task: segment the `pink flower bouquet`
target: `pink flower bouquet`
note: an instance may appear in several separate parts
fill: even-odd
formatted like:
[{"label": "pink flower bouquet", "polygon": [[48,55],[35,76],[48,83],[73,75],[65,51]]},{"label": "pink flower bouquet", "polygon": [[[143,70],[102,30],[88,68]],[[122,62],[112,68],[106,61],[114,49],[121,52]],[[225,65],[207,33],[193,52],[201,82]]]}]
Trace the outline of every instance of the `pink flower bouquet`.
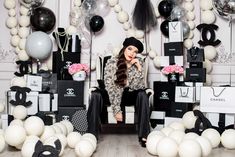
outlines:
[{"label": "pink flower bouquet", "polygon": [[85,71],[87,75],[90,71],[90,70],[87,64],[75,63],[73,64],[70,66],[69,65],[68,71],[70,75],[72,75],[76,73],[81,71]]},{"label": "pink flower bouquet", "polygon": [[161,71],[162,73],[166,75],[171,74],[177,73],[182,74],[184,73],[184,71],[183,67],[180,66],[176,64],[175,65],[171,65],[164,67]]}]

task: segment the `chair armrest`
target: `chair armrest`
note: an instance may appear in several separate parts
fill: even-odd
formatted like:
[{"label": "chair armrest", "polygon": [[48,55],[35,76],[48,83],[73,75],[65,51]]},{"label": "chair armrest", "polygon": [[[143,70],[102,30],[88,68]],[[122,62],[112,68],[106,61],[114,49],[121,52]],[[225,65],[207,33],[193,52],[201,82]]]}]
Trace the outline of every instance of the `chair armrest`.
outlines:
[{"label": "chair armrest", "polygon": [[148,88],[146,89],[145,90],[145,91],[149,98],[149,106],[152,106],[153,102],[153,97],[154,93],[153,89],[149,88]]}]

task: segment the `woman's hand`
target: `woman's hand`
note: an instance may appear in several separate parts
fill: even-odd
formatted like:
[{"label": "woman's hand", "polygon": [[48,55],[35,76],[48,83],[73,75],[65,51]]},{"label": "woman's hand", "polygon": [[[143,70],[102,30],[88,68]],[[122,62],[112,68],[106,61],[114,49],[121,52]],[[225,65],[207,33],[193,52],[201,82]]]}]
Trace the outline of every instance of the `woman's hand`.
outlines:
[{"label": "woman's hand", "polygon": [[141,67],[142,68],[138,59],[136,58],[132,59],[131,62],[132,66],[133,64],[137,67],[138,71],[141,71]]},{"label": "woman's hand", "polygon": [[114,116],[116,120],[122,122],[120,121],[124,121],[123,120],[122,112],[119,112]]}]

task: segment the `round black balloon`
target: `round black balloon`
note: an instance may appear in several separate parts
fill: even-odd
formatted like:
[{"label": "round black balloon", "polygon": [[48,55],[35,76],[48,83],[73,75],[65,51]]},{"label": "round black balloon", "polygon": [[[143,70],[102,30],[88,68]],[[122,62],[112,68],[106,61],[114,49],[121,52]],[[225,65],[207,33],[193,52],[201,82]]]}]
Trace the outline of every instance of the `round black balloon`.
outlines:
[{"label": "round black balloon", "polygon": [[30,17],[31,27],[32,25],[33,30],[38,31],[49,32],[53,30],[55,25],[56,19],[54,14],[50,9],[43,7],[39,7],[34,9],[31,16]]},{"label": "round black balloon", "polygon": [[169,37],[169,22],[171,21],[168,20],[166,20],[162,22],[160,26],[160,29],[163,35],[167,37]]},{"label": "round black balloon", "polygon": [[90,24],[89,22],[90,28],[93,32],[97,32],[101,30],[102,29],[104,25],[104,21],[102,17],[97,15],[93,16],[90,20]]},{"label": "round black balloon", "polygon": [[174,6],[173,7],[173,3],[166,0],[164,0],[160,2],[158,6],[158,10],[160,15],[166,18],[170,16],[171,14],[171,12]]}]

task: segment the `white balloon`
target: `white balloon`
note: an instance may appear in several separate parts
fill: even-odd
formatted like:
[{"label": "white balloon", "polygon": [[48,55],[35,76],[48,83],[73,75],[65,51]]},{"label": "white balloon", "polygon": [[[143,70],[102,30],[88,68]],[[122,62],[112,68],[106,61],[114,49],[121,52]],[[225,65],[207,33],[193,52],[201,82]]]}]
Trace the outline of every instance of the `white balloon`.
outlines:
[{"label": "white balloon", "polygon": [[53,127],[49,126],[45,126],[44,130],[41,136],[40,137],[41,141],[43,142],[48,138],[54,135],[55,135],[55,131]]},{"label": "white balloon", "polygon": [[127,12],[123,11],[122,11],[118,13],[117,18],[118,16],[118,20],[120,23],[124,23],[128,21],[129,20],[129,16]]},{"label": "white balloon", "polygon": [[186,127],[184,128],[190,129],[194,128],[196,120],[197,120],[197,118],[194,114],[193,111],[189,111],[185,113],[182,118],[184,126]]},{"label": "white balloon", "polygon": [[184,47],[188,49],[192,48],[193,47],[193,43],[191,39],[185,39],[183,45],[184,43]]},{"label": "white balloon", "polygon": [[18,33],[21,38],[25,38],[29,35],[30,31],[28,27],[20,27]]},{"label": "white balloon", "polygon": [[178,130],[184,132],[185,130],[185,128],[183,122],[173,122],[169,124],[169,127],[173,128],[174,130]]},{"label": "white balloon", "polygon": [[73,3],[75,6],[81,6],[81,2],[82,4],[81,0],[74,0]]},{"label": "white balloon", "polygon": [[161,63],[160,58],[161,57],[158,56],[154,57],[153,61],[154,65],[156,68],[160,68],[161,67]]},{"label": "white balloon", "polygon": [[12,27],[10,31],[11,35],[15,36],[13,35],[17,35],[18,31],[16,27],[13,27],[13,29]]},{"label": "white balloon", "polygon": [[177,155],[178,151],[178,146],[176,142],[176,141],[171,138],[167,137],[165,137],[159,141],[157,145],[157,152],[160,157],[175,157]]},{"label": "white balloon", "polygon": [[164,138],[164,134],[163,136],[155,134],[154,135],[148,136],[146,143],[146,147],[148,152],[153,155],[158,155],[157,150],[157,146],[160,140]]},{"label": "white balloon", "polygon": [[191,30],[195,29],[195,22],[193,21],[187,21],[188,24]]},{"label": "white balloon", "polygon": [[69,120],[64,120],[59,123],[61,123],[65,125],[67,129],[67,135],[72,132],[73,132],[74,128],[72,124]]},{"label": "white balloon", "polygon": [[202,152],[201,149],[200,144],[194,140],[185,140],[181,142],[179,146],[178,152],[180,157],[201,157]]},{"label": "white balloon", "polygon": [[135,37],[138,39],[144,38],[144,32],[141,30],[136,30],[135,33]]},{"label": "white balloon", "polygon": [[189,10],[186,14],[187,19],[193,21],[195,19],[195,15],[194,12],[190,11]]},{"label": "white balloon", "polygon": [[57,122],[56,123],[52,124],[57,126],[62,130],[62,134],[67,135],[67,128],[66,127],[63,123]]},{"label": "white balloon", "polygon": [[201,135],[202,136],[208,138],[208,139],[212,145],[212,148],[215,148],[219,146],[220,142],[220,135],[218,131],[214,129],[210,128],[205,130],[204,130]]},{"label": "white balloon", "polygon": [[66,145],[67,147],[67,137],[63,134],[55,134],[54,136],[58,138],[61,142],[61,143],[65,149]]},{"label": "white balloon", "polygon": [[26,52],[25,50],[20,50],[20,52],[18,54],[18,59],[22,61],[26,61],[29,60],[30,57],[29,56]]},{"label": "white balloon", "polygon": [[119,0],[108,0],[110,6],[113,7],[119,3]]},{"label": "white balloon", "polygon": [[26,107],[25,107],[22,105],[16,105],[18,106],[14,107],[13,112],[13,117],[16,119],[20,119],[21,120],[25,119],[27,115],[27,111]]},{"label": "white balloon", "polygon": [[203,63],[203,67],[206,68],[206,72],[207,74],[211,73],[212,69],[213,65],[212,67],[212,62],[207,59],[205,59],[205,61]]},{"label": "white balloon", "polygon": [[16,12],[15,9],[11,9],[8,11],[8,15],[14,17],[12,16],[16,16]]},{"label": "white balloon", "polygon": [[27,16],[29,12],[29,8],[24,7],[26,6],[21,5],[20,8],[20,14]]},{"label": "white balloon", "polygon": [[88,157],[92,156],[92,155],[94,151],[93,152],[93,147],[90,141],[86,140],[83,140],[79,141],[76,145],[75,149],[75,153],[79,156],[84,157]]},{"label": "white balloon", "polygon": [[12,9],[16,7],[16,1],[14,0],[5,0],[4,5],[7,9]]},{"label": "white balloon", "polygon": [[10,125],[12,126],[8,126],[8,129],[7,127],[4,134],[6,143],[12,146],[17,146],[23,143],[26,137],[26,133],[25,129],[21,126],[17,125]]},{"label": "white balloon", "polygon": [[97,139],[96,138],[93,134],[89,133],[84,133],[86,134],[82,135],[82,138],[87,137],[93,140],[93,142],[94,140],[96,144],[97,143]]},{"label": "white balloon", "polygon": [[30,17],[25,15],[19,17],[19,22],[20,26],[25,27],[29,26],[30,24]]},{"label": "white balloon", "polygon": [[129,29],[127,32],[127,37],[131,37],[135,36],[135,30],[133,29]]},{"label": "white balloon", "polygon": [[43,134],[44,128],[44,123],[42,119],[36,116],[32,116],[28,118],[27,118],[24,123],[24,127],[27,133],[27,135],[32,135],[41,136],[42,132]]},{"label": "white balloon", "polygon": [[70,26],[66,28],[66,33],[70,35],[75,34],[77,32],[77,28],[74,26],[70,25]]},{"label": "white balloon", "polygon": [[200,136],[195,139],[199,144],[200,144],[202,152],[202,156],[208,156],[211,152],[212,150],[212,146],[210,142],[206,137]]},{"label": "white balloon", "polygon": [[17,25],[17,21],[16,17],[8,17],[6,21],[6,23],[7,27],[11,29],[12,28],[16,27]]},{"label": "white balloon", "polygon": [[21,153],[22,157],[32,157],[33,154],[35,150],[35,146],[38,141],[38,139],[36,140],[37,139],[33,140],[25,140],[25,143],[24,141],[23,145],[21,149]]},{"label": "white balloon", "polygon": [[11,125],[18,125],[23,127],[24,126],[24,122],[22,120],[18,119],[15,119],[11,121],[10,124]]},{"label": "white balloon", "polygon": [[53,44],[49,36],[45,33],[40,31],[36,31],[29,35],[26,41],[26,51],[28,55],[36,59],[46,59],[51,53]]},{"label": "white balloon", "polygon": [[199,138],[199,135],[193,132],[188,132],[190,133],[186,133],[183,140],[195,140],[198,136]]},{"label": "white balloon", "polygon": [[122,7],[118,4],[114,6],[114,10],[117,14],[118,13],[122,11]]},{"label": "white balloon", "polygon": [[64,148],[64,146],[62,142],[62,140],[61,142],[59,138],[55,136],[53,136],[49,137],[49,138],[45,140],[43,144],[45,145],[49,145],[53,147],[55,147],[55,141],[58,140],[60,141],[61,145],[61,149],[59,155],[60,156],[63,154],[65,146]]},{"label": "white balloon", "polygon": [[173,130],[175,131],[172,131],[169,135],[170,138],[174,139],[177,143],[178,144],[180,144],[182,142],[185,135],[186,134],[182,131],[178,130]]},{"label": "white balloon", "polygon": [[21,38],[17,35],[15,35],[11,37],[11,45],[15,47],[18,46],[20,39]]},{"label": "white balloon", "polygon": [[184,8],[188,11],[193,11],[194,10],[194,6],[193,3],[189,2],[185,2],[184,4]]},{"label": "white balloon", "polygon": [[123,25],[124,30],[127,30],[131,28],[131,24],[129,22],[125,22]]},{"label": "white balloon", "polygon": [[173,130],[174,132],[174,129],[170,127],[165,127],[161,129],[161,133],[162,131],[167,137]]},{"label": "white balloon", "polygon": [[22,77],[14,77],[11,82],[11,86],[17,86],[22,87],[26,87],[26,82],[24,78]]},{"label": "white balloon", "polygon": [[203,23],[210,24],[214,23],[216,19],[216,17],[214,13],[212,12],[214,11],[208,10],[204,11],[202,11],[201,15],[201,19]]},{"label": "white balloon", "polygon": [[26,40],[24,37],[22,40],[21,38],[18,45],[20,49],[25,50]]},{"label": "white balloon", "polygon": [[149,57],[152,59],[154,59],[157,55],[156,51],[155,51],[151,49],[149,52]]},{"label": "white balloon", "polygon": [[0,103],[0,113],[4,111],[5,109],[5,104],[4,103]]},{"label": "white balloon", "polygon": [[188,36],[189,39],[192,39],[194,37],[194,33],[191,29]]},{"label": "white balloon", "polygon": [[67,138],[68,146],[71,148],[75,148],[76,144],[80,141],[81,135],[80,133],[76,132],[72,132],[68,134]]},{"label": "white balloon", "polygon": [[157,18],[161,16],[160,15],[158,8],[155,8],[154,11]]},{"label": "white balloon", "polygon": [[207,1],[203,0],[200,0],[200,8],[203,10],[211,10],[213,8],[213,4],[212,0],[205,0]]},{"label": "white balloon", "polygon": [[204,47],[204,51],[205,59],[211,60],[215,58],[217,54],[217,52],[214,46],[208,45]]},{"label": "white balloon", "polygon": [[235,149],[235,140],[233,140],[235,137],[235,130],[233,129],[228,129],[224,131],[221,136],[221,142],[224,147],[228,149]]}]

